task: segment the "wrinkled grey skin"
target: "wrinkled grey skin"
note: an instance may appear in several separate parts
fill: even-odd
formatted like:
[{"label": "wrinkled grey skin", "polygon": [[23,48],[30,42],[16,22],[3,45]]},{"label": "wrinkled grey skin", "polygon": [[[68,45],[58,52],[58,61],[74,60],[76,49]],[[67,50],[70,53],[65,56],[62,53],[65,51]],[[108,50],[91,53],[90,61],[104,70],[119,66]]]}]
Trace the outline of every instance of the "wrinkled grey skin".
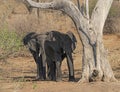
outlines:
[{"label": "wrinkled grey skin", "polygon": [[73,51],[76,47],[76,39],[73,33],[69,32],[66,34],[61,33],[56,31],[49,31],[51,32],[47,32],[44,34],[37,34],[33,32],[26,35],[23,40],[24,45],[27,45],[34,58],[37,65],[37,79],[46,79],[46,73],[45,66],[47,62],[48,70],[48,77],[50,80],[54,80],[59,81],[61,80],[61,65],[62,61],[66,56],[68,65],[69,73],[69,81],[74,81],[74,69],[72,55]]}]

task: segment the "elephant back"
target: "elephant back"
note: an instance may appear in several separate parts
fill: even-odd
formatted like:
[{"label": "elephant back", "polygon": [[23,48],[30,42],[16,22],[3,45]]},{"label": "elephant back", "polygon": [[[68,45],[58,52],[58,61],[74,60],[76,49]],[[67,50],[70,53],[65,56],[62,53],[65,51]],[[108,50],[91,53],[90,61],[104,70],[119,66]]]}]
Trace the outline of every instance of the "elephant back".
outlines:
[{"label": "elephant back", "polygon": [[[73,33],[71,32],[70,31],[65,34],[66,33],[62,33],[57,31],[51,31],[49,32],[48,33],[48,37],[50,41],[55,42],[56,46],[57,45],[55,49],[58,49],[60,48],[64,50],[66,54],[67,53],[72,53],[73,51],[76,47],[76,43],[77,41]],[[59,48],[57,48],[57,47],[58,47]]]}]

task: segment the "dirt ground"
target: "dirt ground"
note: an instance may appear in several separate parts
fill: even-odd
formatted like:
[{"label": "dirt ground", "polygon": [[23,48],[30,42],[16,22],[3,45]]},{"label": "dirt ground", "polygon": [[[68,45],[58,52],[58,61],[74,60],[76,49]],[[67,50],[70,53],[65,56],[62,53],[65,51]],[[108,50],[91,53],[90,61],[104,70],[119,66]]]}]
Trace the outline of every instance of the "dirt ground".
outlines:
[{"label": "dirt ground", "polygon": [[[4,62],[1,61],[0,64],[0,92],[120,92],[120,82],[104,83],[106,82],[100,82],[82,83],[84,84],[78,83],[81,75],[81,65],[82,48],[80,44],[80,42],[78,42],[77,49],[75,50],[75,54],[73,54],[75,71],[76,82],[68,82],[68,71],[67,66],[65,60],[63,61],[62,68],[62,80],[61,82],[47,81],[33,81],[36,75],[36,66],[32,57],[11,57]],[[120,80],[120,35],[105,35],[104,38],[104,44],[108,51],[108,58],[109,60],[115,75],[115,76],[119,82]]]}]

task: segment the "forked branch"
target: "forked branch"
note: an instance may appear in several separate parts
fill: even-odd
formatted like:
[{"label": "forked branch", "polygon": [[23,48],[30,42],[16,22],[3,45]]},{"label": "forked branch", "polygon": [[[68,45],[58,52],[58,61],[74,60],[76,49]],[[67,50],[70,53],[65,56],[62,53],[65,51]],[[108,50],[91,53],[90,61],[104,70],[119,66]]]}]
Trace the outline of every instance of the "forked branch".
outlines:
[{"label": "forked branch", "polygon": [[[85,17],[83,15],[76,5],[69,0],[57,0],[47,3],[38,3],[31,0],[25,0],[27,6],[28,5],[31,7],[45,9],[49,9],[60,10],[66,13],[73,21],[74,22],[77,29],[78,30],[82,32],[84,31],[84,32],[90,39],[90,35],[89,32],[87,32],[85,28],[87,28],[84,26],[88,25],[88,22],[85,22],[89,20]],[[82,30],[83,31],[80,30],[81,28]]]},{"label": "forked branch", "polygon": [[[98,0],[98,1],[92,13],[91,20],[93,26],[94,24],[94,30],[96,30],[97,32],[100,32],[98,33],[102,35],[103,33],[103,29],[105,22],[106,19],[109,11],[112,3],[114,1],[112,0]],[[99,24],[99,25],[98,26],[98,24]],[[98,30],[99,30],[100,31],[98,31]]]}]

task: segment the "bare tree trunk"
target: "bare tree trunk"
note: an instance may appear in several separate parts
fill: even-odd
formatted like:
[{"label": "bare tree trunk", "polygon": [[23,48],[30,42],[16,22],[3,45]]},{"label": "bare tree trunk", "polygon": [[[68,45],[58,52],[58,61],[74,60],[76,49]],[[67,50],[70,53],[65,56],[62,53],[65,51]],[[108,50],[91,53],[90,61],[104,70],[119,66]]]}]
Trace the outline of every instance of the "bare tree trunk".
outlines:
[{"label": "bare tree trunk", "polygon": [[82,68],[82,74],[81,78],[79,82],[99,81],[108,81],[106,82],[112,81],[116,81],[112,70],[107,58],[107,54],[103,44],[102,37],[103,39],[103,27],[105,23],[105,21],[107,17],[109,10],[113,1],[114,0],[98,0],[98,1],[92,13],[92,15],[89,19],[89,17],[88,0],[84,0],[86,1],[86,9],[84,12],[86,12],[84,15],[83,11],[78,9],[78,7],[74,5],[71,1],[67,0],[56,0],[52,2],[48,3],[37,3],[33,1],[29,0],[26,0],[27,5],[29,4],[31,7],[47,9],[51,9],[60,10],[66,13],[73,21],[81,38],[81,40],[83,47],[83,51]]}]

